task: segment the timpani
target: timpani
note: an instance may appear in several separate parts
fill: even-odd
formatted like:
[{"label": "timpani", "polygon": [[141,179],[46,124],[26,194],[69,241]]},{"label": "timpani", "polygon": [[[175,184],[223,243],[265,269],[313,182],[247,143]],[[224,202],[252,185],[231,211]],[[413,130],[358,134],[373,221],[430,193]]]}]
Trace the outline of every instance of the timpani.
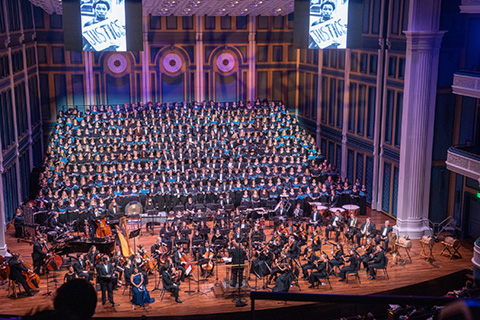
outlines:
[{"label": "timpani", "polygon": [[317,206],[318,211],[321,215],[322,217],[326,217],[326,213],[328,209],[328,207],[322,205],[318,205],[320,206]]},{"label": "timpani", "polygon": [[356,217],[357,216],[358,216],[359,211],[360,207],[356,205],[350,204],[346,204],[348,205],[343,205],[342,208],[346,210],[345,214],[346,216],[346,220],[350,215],[350,214],[354,213]]},{"label": "timpani", "polygon": [[340,211],[341,214],[344,214],[345,210],[345,209],[338,207],[332,207],[334,208],[330,208],[329,211],[333,214],[335,214],[335,212]]}]

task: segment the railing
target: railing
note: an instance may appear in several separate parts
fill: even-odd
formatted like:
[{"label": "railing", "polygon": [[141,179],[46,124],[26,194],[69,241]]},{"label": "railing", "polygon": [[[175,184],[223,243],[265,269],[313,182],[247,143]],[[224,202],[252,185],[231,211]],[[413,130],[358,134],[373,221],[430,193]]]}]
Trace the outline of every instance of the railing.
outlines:
[{"label": "railing", "polygon": [[463,175],[472,179],[480,181],[480,148],[476,147],[468,146],[453,146],[448,149],[447,153],[446,168],[456,173]]},{"label": "railing", "polygon": [[[308,302],[323,303],[346,304],[390,305],[391,304],[408,305],[435,306],[442,306],[460,299],[456,298],[446,297],[411,296],[398,295],[349,295],[327,294],[313,294],[291,293],[283,293],[265,292],[253,291],[250,293],[251,305],[251,318],[255,320],[255,301],[259,300],[282,301]],[[466,305],[470,307],[480,308],[480,300],[476,299],[465,299]]]}]

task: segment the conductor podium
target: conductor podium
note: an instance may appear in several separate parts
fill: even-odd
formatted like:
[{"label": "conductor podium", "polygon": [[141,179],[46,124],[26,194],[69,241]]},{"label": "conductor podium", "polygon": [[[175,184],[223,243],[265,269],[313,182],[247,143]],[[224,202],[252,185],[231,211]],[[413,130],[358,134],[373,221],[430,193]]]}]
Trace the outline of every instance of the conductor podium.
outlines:
[{"label": "conductor podium", "polygon": [[251,290],[250,286],[249,286],[245,277],[244,278],[241,284],[237,284],[236,288],[230,285],[230,277],[232,269],[237,268],[243,268],[243,273],[248,266],[248,263],[242,264],[231,264],[225,263],[226,273],[226,277],[220,282],[220,286],[217,286],[213,288],[214,293],[216,298],[238,298],[242,296],[248,296]]}]

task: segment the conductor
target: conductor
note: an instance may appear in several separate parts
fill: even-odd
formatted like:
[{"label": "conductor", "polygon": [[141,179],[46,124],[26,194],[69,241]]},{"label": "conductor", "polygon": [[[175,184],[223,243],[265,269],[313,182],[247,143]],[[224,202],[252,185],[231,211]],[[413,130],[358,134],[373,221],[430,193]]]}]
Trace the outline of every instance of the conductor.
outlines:
[{"label": "conductor", "polygon": [[[232,259],[232,265],[234,266],[243,264],[246,259],[246,253],[244,249],[240,247],[240,245],[235,238],[232,241],[232,246],[233,246],[229,251],[229,255]],[[239,285],[241,288],[243,281],[243,272],[244,268],[242,267],[232,267],[232,272],[231,287],[236,287],[237,283],[237,278],[238,280]]]}]

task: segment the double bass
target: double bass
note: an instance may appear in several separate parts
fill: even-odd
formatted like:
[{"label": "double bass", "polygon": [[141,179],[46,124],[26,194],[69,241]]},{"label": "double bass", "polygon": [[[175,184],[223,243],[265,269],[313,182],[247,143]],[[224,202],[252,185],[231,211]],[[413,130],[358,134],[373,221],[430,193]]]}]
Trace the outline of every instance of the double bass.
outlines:
[{"label": "double bass", "polygon": [[56,255],[53,251],[52,253],[52,247],[51,249],[45,241],[42,245],[42,251],[46,253],[47,254],[45,258],[45,265],[48,271],[59,270],[63,262],[62,258],[58,255]]},{"label": "double bass", "polygon": [[32,289],[38,288],[40,283],[40,279],[39,275],[34,272],[32,266],[26,263],[19,259],[20,264],[27,269],[29,270],[27,271],[22,271],[22,275],[23,275],[29,288]]},{"label": "double bass", "polygon": [[110,236],[112,232],[111,229],[111,228],[107,223],[107,218],[105,217],[106,218],[96,220],[95,222],[97,226],[96,235],[97,237],[101,238]]},{"label": "double bass", "polygon": [[10,272],[10,267],[5,261],[5,260],[3,256],[0,256],[0,281],[4,281],[8,279]]}]

